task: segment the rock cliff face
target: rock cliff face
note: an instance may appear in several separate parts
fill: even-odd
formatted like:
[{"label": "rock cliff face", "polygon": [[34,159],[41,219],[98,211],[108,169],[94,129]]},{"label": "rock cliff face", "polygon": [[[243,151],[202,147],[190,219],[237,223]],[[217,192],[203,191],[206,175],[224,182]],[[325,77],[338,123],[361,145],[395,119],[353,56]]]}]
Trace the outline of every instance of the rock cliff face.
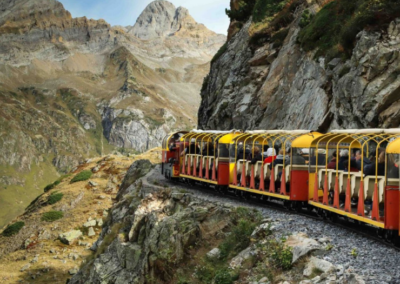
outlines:
[{"label": "rock cliff face", "polygon": [[[162,136],[174,129],[189,129],[195,125],[197,111],[200,100],[198,95],[203,78],[209,70],[209,61],[225,40],[225,36],[216,34],[193,20],[185,8],[176,8],[168,1],[158,1],[150,5],[138,19],[163,19],[162,24],[168,23],[172,30],[168,32],[159,32],[160,22],[153,26],[149,24],[137,24],[133,27],[112,27],[103,20],[90,20],[86,18],[72,18],[59,1],[30,0],[0,1],[0,108],[0,180],[8,180],[1,185],[0,212],[0,228],[3,224],[2,210],[8,211],[15,203],[25,205],[38,195],[45,185],[56,179],[57,172],[67,172],[87,157],[100,155],[122,147],[139,153],[158,145]],[[29,198],[23,198],[25,191],[30,191]],[[164,15],[164,11],[170,11],[174,16]],[[134,36],[137,29],[141,34]]]},{"label": "rock cliff face", "polygon": [[[324,56],[316,54],[318,47],[311,51],[305,51],[299,43],[299,35],[306,15],[318,13],[327,1],[291,1],[285,6],[286,14],[277,13],[272,21],[266,20],[257,25],[252,18],[240,23],[232,19],[226,47],[212,66],[201,93],[202,99],[199,115],[198,128],[207,129],[310,129],[325,131],[335,128],[353,128],[398,127],[400,123],[399,106],[399,92],[400,82],[398,78],[399,70],[400,30],[400,19],[395,20],[375,29],[369,28],[359,32],[349,58]],[[258,27],[264,24],[271,29],[278,26],[273,33],[257,34]],[[240,1],[232,1],[231,5],[233,12]],[[333,1],[333,5],[344,1]]]}]

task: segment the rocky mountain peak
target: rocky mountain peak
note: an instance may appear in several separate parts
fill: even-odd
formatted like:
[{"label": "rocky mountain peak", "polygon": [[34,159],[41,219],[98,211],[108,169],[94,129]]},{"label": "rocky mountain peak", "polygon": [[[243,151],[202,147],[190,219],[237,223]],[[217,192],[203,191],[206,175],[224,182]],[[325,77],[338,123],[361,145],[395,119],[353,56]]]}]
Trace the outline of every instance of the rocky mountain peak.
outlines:
[{"label": "rocky mountain peak", "polygon": [[138,18],[136,23],[130,31],[130,33],[143,40],[147,40],[175,35],[179,32],[189,30],[198,30],[199,28],[209,33],[210,31],[203,25],[198,24],[191,16],[186,8],[182,7],[177,8],[171,3],[167,1],[158,0],[149,4]]}]

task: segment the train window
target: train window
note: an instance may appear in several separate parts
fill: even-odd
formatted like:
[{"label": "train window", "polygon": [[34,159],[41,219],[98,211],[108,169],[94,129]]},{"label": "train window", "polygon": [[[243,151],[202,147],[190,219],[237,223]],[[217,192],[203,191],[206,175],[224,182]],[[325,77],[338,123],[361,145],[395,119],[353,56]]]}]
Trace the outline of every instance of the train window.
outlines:
[{"label": "train window", "polygon": [[229,158],[229,145],[227,144],[219,144],[218,147],[218,157],[223,158]]},{"label": "train window", "polygon": [[236,144],[230,144],[229,149],[230,163],[235,163],[236,161],[236,156],[235,152]]},{"label": "train window", "polygon": [[[305,156],[301,148],[292,148],[291,151],[291,161],[292,165],[304,165],[306,164],[306,160],[304,156]],[[307,157],[308,159],[308,156]]]},{"label": "train window", "polygon": [[400,158],[400,154],[388,154],[387,157],[387,178],[399,178],[399,174],[400,172],[399,168]]}]

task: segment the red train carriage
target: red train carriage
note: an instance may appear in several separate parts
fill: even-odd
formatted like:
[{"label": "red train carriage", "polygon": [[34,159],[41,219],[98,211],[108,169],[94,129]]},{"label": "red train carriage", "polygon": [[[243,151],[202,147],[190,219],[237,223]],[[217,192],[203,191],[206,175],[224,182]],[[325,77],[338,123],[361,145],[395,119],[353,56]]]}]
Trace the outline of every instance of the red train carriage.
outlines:
[{"label": "red train carriage", "polygon": [[180,177],[189,181],[196,181],[220,187],[229,185],[229,155],[228,144],[223,141],[228,141],[241,133],[238,131],[210,131],[194,130],[181,137],[180,152],[181,157],[180,172]]},{"label": "red train carriage", "polygon": [[320,213],[326,217],[344,216],[352,220],[375,226],[390,239],[399,228],[399,191],[398,148],[400,136],[400,129],[364,129],[362,130],[336,130],[315,139],[312,143],[310,150],[310,199],[309,204],[317,208]]},{"label": "red train carriage", "polygon": [[[237,191],[241,196],[251,194],[273,198],[285,201],[286,204],[294,207],[307,204],[308,198],[308,160],[308,149],[313,139],[321,135],[320,133],[303,130],[286,131],[284,130],[274,130],[270,131],[248,131],[234,138],[231,142],[230,150],[231,154],[230,166],[232,175],[231,182],[229,187]],[[262,151],[261,155],[257,152]],[[279,161],[279,158],[285,157]]]}]

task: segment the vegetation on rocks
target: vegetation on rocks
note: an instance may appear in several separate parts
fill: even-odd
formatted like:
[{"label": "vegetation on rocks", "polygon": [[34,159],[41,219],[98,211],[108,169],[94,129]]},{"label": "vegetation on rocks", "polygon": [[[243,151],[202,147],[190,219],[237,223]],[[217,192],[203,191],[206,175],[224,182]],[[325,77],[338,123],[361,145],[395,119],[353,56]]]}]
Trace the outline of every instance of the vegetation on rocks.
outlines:
[{"label": "vegetation on rocks", "polygon": [[300,23],[304,27],[300,32],[298,40],[303,48],[308,51],[318,48],[317,55],[326,55],[331,58],[338,56],[342,56],[349,57],[354,47],[356,36],[359,32],[365,29],[377,29],[381,30],[384,26],[389,24],[393,19],[400,16],[400,2],[396,0],[358,0],[354,1],[336,0],[324,6],[308,24],[306,19]]},{"label": "vegetation on rocks", "polygon": [[[223,54],[227,51],[228,47],[228,45],[226,42],[218,51],[215,55],[211,61],[211,65],[212,64],[219,59],[222,55]],[[207,82],[205,81],[204,81],[202,87],[202,91],[204,87],[205,87],[204,82]],[[206,80],[207,77],[208,79],[208,75],[205,79]]]},{"label": "vegetation on rocks", "polygon": [[43,213],[42,218],[41,216],[41,221],[52,222],[60,219],[63,218],[64,215],[63,212],[59,211],[51,211]]},{"label": "vegetation on rocks", "polygon": [[253,22],[261,22],[265,20],[267,18],[269,18],[273,16],[277,13],[281,11],[289,1],[287,0],[258,0],[254,7],[253,14]]},{"label": "vegetation on rocks", "polygon": [[243,0],[238,1],[238,9],[231,9],[233,10],[226,9],[226,13],[228,17],[232,20],[241,21],[245,21],[249,19],[253,12],[254,6],[255,5],[257,1],[255,0],[251,0],[247,1]]},{"label": "vegetation on rocks", "polygon": [[82,171],[75,176],[74,177],[71,181],[71,183],[79,182],[80,181],[84,181],[88,180],[92,176],[92,172],[89,170],[85,170],[83,171]]},{"label": "vegetation on rocks", "polygon": [[17,222],[16,222],[10,225],[3,231],[2,235],[6,237],[9,237],[15,235],[24,227],[25,223],[21,221]]},{"label": "vegetation on rocks", "polygon": [[63,193],[55,192],[51,194],[48,198],[48,199],[47,203],[51,205],[52,205],[58,202],[62,199],[64,195]]}]

